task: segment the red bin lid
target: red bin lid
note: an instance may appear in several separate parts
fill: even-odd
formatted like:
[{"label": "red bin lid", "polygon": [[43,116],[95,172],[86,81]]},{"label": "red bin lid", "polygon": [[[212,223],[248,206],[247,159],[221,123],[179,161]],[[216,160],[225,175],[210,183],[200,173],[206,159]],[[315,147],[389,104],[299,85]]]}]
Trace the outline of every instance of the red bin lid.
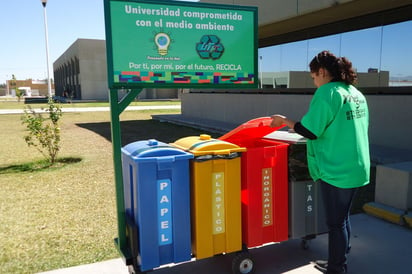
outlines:
[{"label": "red bin lid", "polygon": [[227,141],[231,142],[235,140],[250,139],[258,139],[262,138],[268,134],[282,128],[286,126],[284,125],[277,127],[270,127],[272,119],[269,117],[262,117],[253,119],[239,126],[231,131],[220,137],[218,139]]}]

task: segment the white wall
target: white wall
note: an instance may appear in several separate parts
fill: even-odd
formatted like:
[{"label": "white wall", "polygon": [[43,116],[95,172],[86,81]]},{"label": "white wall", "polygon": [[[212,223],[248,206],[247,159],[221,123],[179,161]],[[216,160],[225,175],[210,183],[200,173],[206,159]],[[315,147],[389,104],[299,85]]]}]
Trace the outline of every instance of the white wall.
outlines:
[{"label": "white wall", "polygon": [[105,40],[94,40],[78,39],[79,47],[80,78],[82,98],[84,100],[107,100],[109,96],[108,95],[107,69],[106,52]]}]

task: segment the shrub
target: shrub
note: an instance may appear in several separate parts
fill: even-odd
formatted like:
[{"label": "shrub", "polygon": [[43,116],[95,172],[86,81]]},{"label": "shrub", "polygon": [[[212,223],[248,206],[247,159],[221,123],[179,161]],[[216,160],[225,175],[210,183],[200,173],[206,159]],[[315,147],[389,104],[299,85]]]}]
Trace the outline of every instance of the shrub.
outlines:
[{"label": "shrub", "polygon": [[60,132],[59,121],[62,115],[61,107],[60,104],[56,103],[49,97],[48,104],[48,108],[43,110],[48,114],[48,118],[44,118],[42,114],[37,112],[29,105],[25,107],[23,116],[22,117],[22,123],[26,126],[28,133],[24,137],[24,139],[28,145],[34,147],[53,165],[57,159],[57,155],[60,149]]}]

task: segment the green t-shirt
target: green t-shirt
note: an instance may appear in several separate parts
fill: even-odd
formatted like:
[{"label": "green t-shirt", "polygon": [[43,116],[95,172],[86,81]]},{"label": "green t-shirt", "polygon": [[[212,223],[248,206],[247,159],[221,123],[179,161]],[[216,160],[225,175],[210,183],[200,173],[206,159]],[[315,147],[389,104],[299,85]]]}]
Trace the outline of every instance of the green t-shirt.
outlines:
[{"label": "green t-shirt", "polygon": [[368,136],[369,114],[366,100],[362,93],[357,90],[354,86],[346,84],[342,82],[330,82],[319,87],[312,98],[308,112],[304,116],[301,121],[302,125],[312,132],[318,138],[314,140],[308,140],[307,145],[307,152],[309,171],[314,181],[320,179],[330,184],[340,188],[351,188],[363,186],[369,183],[370,167],[369,145]]}]

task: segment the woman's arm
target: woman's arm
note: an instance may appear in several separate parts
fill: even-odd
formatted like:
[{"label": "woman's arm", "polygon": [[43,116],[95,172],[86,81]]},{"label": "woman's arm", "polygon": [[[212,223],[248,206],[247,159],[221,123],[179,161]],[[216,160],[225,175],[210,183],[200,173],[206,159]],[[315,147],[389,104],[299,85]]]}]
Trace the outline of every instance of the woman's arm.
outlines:
[{"label": "woman's arm", "polygon": [[285,125],[292,129],[297,133],[307,138],[312,140],[317,139],[317,136],[315,135],[309,130],[305,127],[299,122],[297,122],[293,121],[282,115],[272,115],[271,118],[272,118],[271,127],[278,127],[282,125]]}]

